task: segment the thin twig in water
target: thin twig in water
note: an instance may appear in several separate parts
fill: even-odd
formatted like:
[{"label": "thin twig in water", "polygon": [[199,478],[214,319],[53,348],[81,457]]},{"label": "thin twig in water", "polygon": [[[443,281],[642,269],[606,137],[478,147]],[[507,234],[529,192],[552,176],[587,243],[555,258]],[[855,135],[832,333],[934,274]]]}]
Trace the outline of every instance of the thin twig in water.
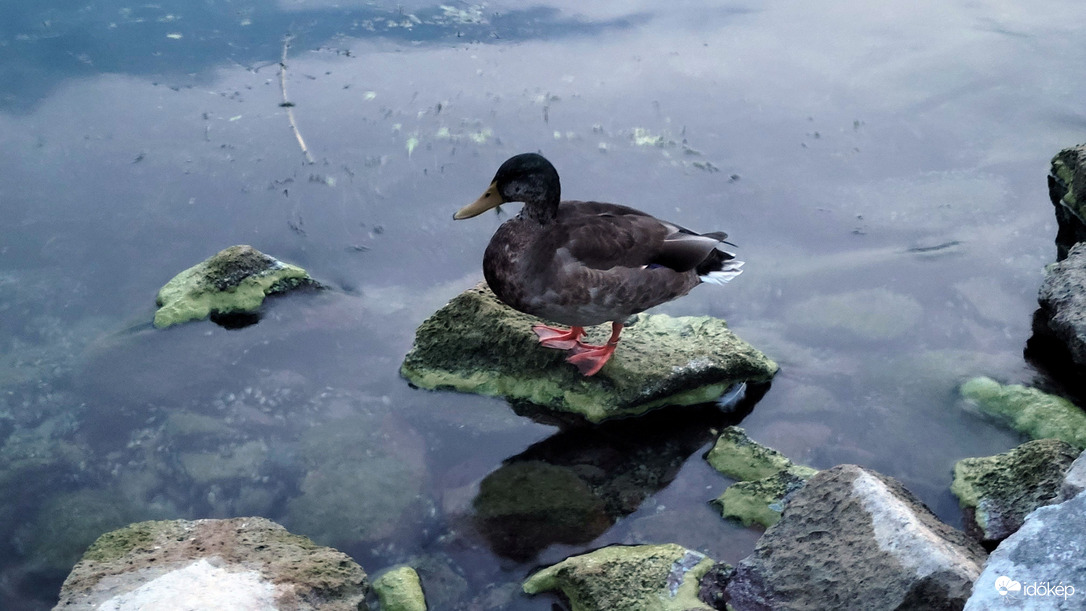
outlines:
[{"label": "thin twig in water", "polygon": [[279,64],[279,79],[281,87],[282,99],[280,106],[286,109],[290,126],[305,157],[307,163],[311,164],[315,163],[296,124],[293,110],[294,104],[288,100],[286,85],[286,65],[288,49],[294,36],[286,36],[284,39],[280,63]]}]

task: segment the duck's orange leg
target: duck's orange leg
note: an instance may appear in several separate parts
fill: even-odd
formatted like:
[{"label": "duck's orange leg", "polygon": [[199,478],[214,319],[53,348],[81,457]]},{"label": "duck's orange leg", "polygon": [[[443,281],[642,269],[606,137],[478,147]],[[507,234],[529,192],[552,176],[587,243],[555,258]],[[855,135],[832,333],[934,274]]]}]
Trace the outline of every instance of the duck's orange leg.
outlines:
[{"label": "duck's orange leg", "polygon": [[566,350],[573,349],[582,345],[579,340],[585,333],[583,327],[577,326],[572,326],[569,330],[538,324],[532,326],[532,329],[539,338],[539,344],[545,347]]},{"label": "duck's orange leg", "polygon": [[575,365],[584,376],[594,376],[612,356],[618,343],[623,324],[618,322],[612,322],[612,335],[605,344],[601,346],[588,345],[578,342],[573,349],[574,353],[565,360],[570,363]]}]

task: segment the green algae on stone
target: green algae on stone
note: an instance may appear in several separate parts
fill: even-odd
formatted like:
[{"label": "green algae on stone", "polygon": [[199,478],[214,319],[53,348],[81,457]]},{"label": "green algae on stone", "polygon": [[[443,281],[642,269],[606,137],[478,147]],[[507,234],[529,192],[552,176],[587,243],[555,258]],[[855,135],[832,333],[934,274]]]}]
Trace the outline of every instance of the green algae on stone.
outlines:
[{"label": "green algae on stone", "polygon": [[1081,191],[1086,188],[1086,144],[1061,150],[1051,161],[1051,174],[1064,190],[1058,201],[1080,221],[1086,224],[1086,198],[1081,197]]},{"label": "green algae on stone", "polygon": [[730,486],[717,498],[710,502],[720,510],[722,518],[739,520],[746,528],[756,523],[767,528],[774,524],[780,519],[787,496],[803,487],[808,479],[815,474],[816,470],[802,466],[793,466],[762,478],[738,482]]},{"label": "green algae on stone", "polygon": [[768,527],[775,523],[780,518],[785,497],[801,487],[817,470],[810,467],[795,464],[778,451],[753,441],[741,427],[729,426],[722,431],[713,447],[705,456],[710,465],[723,474],[739,481],[728,488],[712,503],[720,509],[722,517],[739,520],[745,527],[756,523]]},{"label": "green algae on stone", "polygon": [[[792,462],[778,451],[753,441],[741,427],[730,426],[723,429],[713,447],[707,454],[705,458],[716,470],[727,476],[740,481],[752,480],[764,478],[794,466]],[[813,474],[815,470],[802,466]]]},{"label": "green algae on stone", "polygon": [[1015,429],[1034,439],[1053,438],[1062,440],[1079,449],[1086,449],[1086,412],[1066,399],[1021,385],[1002,385],[990,378],[981,376],[970,380],[961,386],[960,392],[963,397],[972,401],[985,413],[998,417]]},{"label": "green algae on stone", "polygon": [[569,600],[573,611],[605,611],[625,609],[643,611],[710,611],[710,607],[698,599],[699,581],[714,564],[712,559],[676,544],[612,546],[569,558],[537,572],[523,583],[524,593],[533,594],[551,590],[561,590]]},{"label": "green algae on stone", "polygon": [[201,320],[213,315],[224,315],[257,312],[266,296],[285,292],[302,287],[320,287],[319,283],[309,277],[304,269],[278,260],[246,245],[236,245],[223,250],[206,260],[178,274],[159,290],[156,301],[159,306],[154,318],[154,327],[162,328],[194,320]]},{"label": "green algae on stone", "polygon": [[[401,374],[414,385],[426,389],[449,389],[522,401],[569,414],[579,415],[593,423],[616,417],[637,415],[662,405],[688,405],[716,400],[735,384],[768,382],[778,370],[777,364],[729,331],[724,321],[709,317],[679,317],[639,314],[624,331],[618,350],[597,376],[585,377],[564,360],[566,352],[541,347],[530,326],[541,321],[503,305],[484,284],[460,294],[419,326],[414,344],[401,366]],[[603,342],[600,327],[588,341]]]},{"label": "green algae on stone", "polygon": [[372,587],[378,597],[382,611],[426,611],[427,607],[419,576],[415,570],[408,566],[401,566],[389,570],[373,581]]},{"label": "green algae on stone", "polygon": [[1080,452],[1070,445],[1057,439],[1042,439],[1028,442],[1005,453],[993,456],[961,459],[954,466],[954,480],[950,490],[957,496],[966,516],[966,531],[983,542],[999,542],[1014,532],[1023,524],[1027,515],[1039,507],[1058,502],[1063,478]]}]

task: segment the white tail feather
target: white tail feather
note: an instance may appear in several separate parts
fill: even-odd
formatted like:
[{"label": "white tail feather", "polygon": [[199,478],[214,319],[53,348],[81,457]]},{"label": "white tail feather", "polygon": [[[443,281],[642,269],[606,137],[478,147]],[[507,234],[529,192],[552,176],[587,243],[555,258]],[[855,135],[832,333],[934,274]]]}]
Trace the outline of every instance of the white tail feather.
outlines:
[{"label": "white tail feather", "polygon": [[713,271],[699,277],[702,282],[712,283],[722,285],[730,281],[742,273],[743,261],[733,260],[725,261],[721,270]]}]

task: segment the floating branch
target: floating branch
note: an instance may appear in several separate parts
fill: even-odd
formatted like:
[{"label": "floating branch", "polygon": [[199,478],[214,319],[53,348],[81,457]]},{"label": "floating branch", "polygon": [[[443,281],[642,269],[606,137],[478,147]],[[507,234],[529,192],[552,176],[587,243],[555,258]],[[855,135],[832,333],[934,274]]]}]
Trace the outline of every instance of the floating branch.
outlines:
[{"label": "floating branch", "polygon": [[287,55],[290,44],[294,36],[285,36],[283,43],[281,58],[279,65],[279,79],[281,87],[282,101],[279,106],[286,109],[290,126],[305,157],[307,163],[311,164],[315,163],[297,126],[293,111],[294,105],[288,98],[286,87],[286,67]]}]

